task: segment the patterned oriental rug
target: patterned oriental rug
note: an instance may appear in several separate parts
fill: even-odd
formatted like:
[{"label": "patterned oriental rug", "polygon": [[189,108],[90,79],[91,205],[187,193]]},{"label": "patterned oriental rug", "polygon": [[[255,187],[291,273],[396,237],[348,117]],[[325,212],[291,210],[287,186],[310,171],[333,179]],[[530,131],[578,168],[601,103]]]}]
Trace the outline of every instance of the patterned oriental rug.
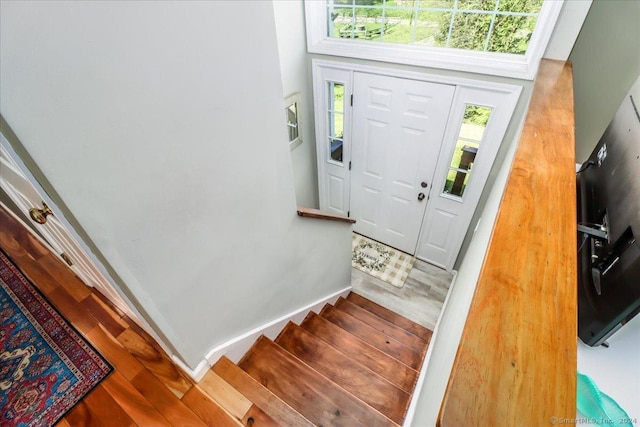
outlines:
[{"label": "patterned oriental rug", "polygon": [[352,266],[372,276],[380,279],[396,287],[401,288],[404,284],[415,262],[415,258],[405,253],[377,242],[355,233],[353,233],[352,247],[353,251],[352,256]]},{"label": "patterned oriental rug", "polygon": [[52,426],[113,370],[106,361],[44,298],[29,280],[25,277],[5,254],[0,251],[0,426]]}]

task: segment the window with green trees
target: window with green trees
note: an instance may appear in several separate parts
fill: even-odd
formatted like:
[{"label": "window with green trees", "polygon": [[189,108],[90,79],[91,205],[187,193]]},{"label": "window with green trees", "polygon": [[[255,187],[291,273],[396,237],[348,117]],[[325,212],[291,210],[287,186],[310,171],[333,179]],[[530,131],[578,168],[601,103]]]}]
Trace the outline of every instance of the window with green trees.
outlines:
[{"label": "window with green trees", "polygon": [[344,95],[344,83],[331,82],[327,82],[328,110],[328,122],[330,154],[330,160],[337,162],[341,164],[343,160],[344,128],[344,112],[345,108]]},{"label": "window with green trees", "polygon": [[327,14],[327,37],[338,39],[355,39],[394,43],[524,55],[526,53],[544,0],[326,0]]},{"label": "window with green trees", "polygon": [[443,192],[453,196],[462,197],[467,186],[472,172],[472,168],[484,137],[485,130],[491,114],[492,108],[479,105],[467,104],[454,151],[451,157]]}]

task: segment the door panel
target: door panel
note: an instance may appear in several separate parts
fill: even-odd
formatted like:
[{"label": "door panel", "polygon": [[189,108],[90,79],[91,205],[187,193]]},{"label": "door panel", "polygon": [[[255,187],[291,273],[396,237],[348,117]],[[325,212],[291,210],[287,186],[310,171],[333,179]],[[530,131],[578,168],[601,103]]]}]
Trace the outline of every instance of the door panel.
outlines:
[{"label": "door panel", "polygon": [[[363,204],[366,206],[376,206],[380,204],[381,198],[381,192],[377,189],[366,186],[362,186],[360,196],[363,200]],[[367,211],[363,211],[359,218],[362,222],[371,226],[375,226],[378,222],[378,216],[377,218],[378,211],[372,210]]]},{"label": "door panel", "polygon": [[[133,319],[138,319],[127,304],[92,262],[76,240],[54,214],[48,215],[44,224],[33,223],[46,242],[61,259],[68,265],[66,260],[60,255],[64,253],[73,264],[68,267],[86,284],[97,289],[105,296]],[[5,148],[0,145],[0,184],[19,209],[29,218],[30,207],[42,208],[43,197],[29,180]]]},{"label": "door panel", "polygon": [[465,87],[461,87],[456,93],[449,121],[450,121],[438,162],[438,169],[435,175],[431,197],[425,216],[416,256],[435,265],[451,270],[456,260],[494,161],[519,97],[520,89],[513,87],[491,90]]},{"label": "door panel", "polygon": [[365,146],[364,155],[364,166],[363,173],[372,178],[377,179],[381,179],[384,172],[386,152],[387,147],[386,143],[390,137],[390,131],[388,123],[372,120],[368,120],[366,133],[364,141]]},{"label": "door panel", "polygon": [[434,209],[434,211],[431,219],[434,224],[437,224],[437,227],[428,227],[429,231],[425,239],[425,245],[429,246],[432,251],[438,251],[446,255],[448,248],[447,248],[451,231],[453,227],[457,215],[440,209]]},{"label": "door panel", "polygon": [[345,181],[343,177],[329,174],[329,178],[328,199],[329,197],[328,209],[339,212],[346,212],[348,209],[344,202],[345,202],[344,192],[345,190]]},{"label": "door panel", "polygon": [[[414,254],[422,220],[428,200],[418,200],[418,195],[429,191],[442,141],[455,88],[454,86],[362,73],[354,73],[354,96],[352,133],[351,214],[357,221],[354,227],[355,231],[409,253]],[[426,189],[421,186],[422,182],[427,184]]]},{"label": "door panel", "polygon": [[320,209],[347,216],[349,211],[350,172],[349,174],[351,109],[349,103],[351,91],[351,75],[349,71],[331,68],[314,69],[314,103],[316,134],[316,152],[317,156],[319,201]]}]

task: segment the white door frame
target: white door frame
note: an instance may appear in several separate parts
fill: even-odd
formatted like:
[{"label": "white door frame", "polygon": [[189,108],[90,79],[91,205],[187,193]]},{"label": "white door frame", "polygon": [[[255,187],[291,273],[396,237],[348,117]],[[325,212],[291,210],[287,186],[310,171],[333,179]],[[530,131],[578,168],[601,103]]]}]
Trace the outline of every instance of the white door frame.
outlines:
[{"label": "white door frame", "polygon": [[[12,167],[29,182],[41,198],[50,208],[54,213],[56,219],[66,233],[65,240],[73,242],[75,251],[89,267],[92,278],[87,278],[83,273],[79,273],[70,267],[79,278],[89,287],[93,287],[91,280],[99,281],[100,286],[106,289],[106,297],[136,323],[156,339],[170,355],[168,348],[135,308],[127,297],[111,277],[105,268],[66,219],[57,205],[49,196],[13,148],[4,135],[0,133],[0,148],[2,152],[2,156],[7,158]],[[47,238],[56,239],[43,228],[42,232],[44,239],[33,231],[28,225],[24,224],[25,228],[56,255],[61,261],[65,262],[51,242],[46,241]],[[15,197],[15,191],[7,186],[2,186],[5,191],[23,213],[28,216],[28,209],[23,202]],[[16,214],[8,210],[19,222],[24,223]]]},{"label": "white door frame", "polygon": [[[490,155],[484,156],[486,160],[479,173],[474,172],[476,182],[484,181],[472,191],[473,195],[464,198],[468,202],[464,215],[460,215],[458,219],[467,223],[463,230],[454,236],[445,262],[435,262],[439,266],[451,271],[456,258],[474,212],[479,198],[509,123],[522,90],[522,86],[456,77],[438,75],[359,64],[318,59],[313,59],[312,64],[315,126],[320,209],[334,211],[331,201],[335,202],[337,192],[342,202],[341,213],[349,214],[350,177],[349,162],[351,158],[351,108],[348,104],[345,109],[345,148],[343,156],[344,169],[340,188],[336,191],[336,179],[329,183],[326,138],[328,133],[325,94],[326,81],[332,81],[327,76],[340,76],[341,81],[345,81],[345,98],[352,93],[354,73],[359,72],[456,86],[456,90],[452,112],[464,105],[465,93],[484,92],[504,95],[505,100],[497,118],[493,119],[493,127],[502,131],[493,133],[499,136],[499,143],[493,144]],[[444,158],[454,150],[459,123],[455,123],[455,115],[451,113],[440,153],[434,181],[430,189],[430,198],[439,197],[438,192],[446,177],[442,173]],[[421,241],[424,244],[425,223],[428,213],[426,213],[419,236],[417,254],[420,250]],[[439,202],[432,199],[428,209],[436,209]],[[333,184],[333,194],[330,188]]]}]

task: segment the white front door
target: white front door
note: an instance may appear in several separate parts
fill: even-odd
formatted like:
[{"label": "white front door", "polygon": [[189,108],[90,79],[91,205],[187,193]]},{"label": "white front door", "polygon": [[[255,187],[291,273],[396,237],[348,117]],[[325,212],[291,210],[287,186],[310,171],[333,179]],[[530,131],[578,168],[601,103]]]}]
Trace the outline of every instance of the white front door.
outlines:
[{"label": "white front door", "polygon": [[511,86],[490,88],[475,88],[462,86],[457,90],[449,118],[449,123],[434,178],[430,201],[425,217],[416,253],[416,257],[451,271],[454,265],[484,188],[486,182],[510,121],[520,93],[520,88]]},{"label": "white front door", "polygon": [[411,254],[415,253],[418,237],[428,198],[456,86],[363,73],[354,73],[351,188],[350,195],[350,216],[356,220],[354,231]]},{"label": "white front door", "polygon": [[[137,321],[137,317],[126,303],[93,263],[80,245],[56,216],[56,211],[44,216],[47,220],[42,224],[32,221],[32,223],[46,242],[52,249],[84,283],[97,289],[106,297],[131,318]],[[0,145],[0,186],[24,214],[29,217],[29,211],[33,208],[43,210],[43,197],[29,180],[16,161],[5,147],[8,143],[2,135],[3,145]]]}]

